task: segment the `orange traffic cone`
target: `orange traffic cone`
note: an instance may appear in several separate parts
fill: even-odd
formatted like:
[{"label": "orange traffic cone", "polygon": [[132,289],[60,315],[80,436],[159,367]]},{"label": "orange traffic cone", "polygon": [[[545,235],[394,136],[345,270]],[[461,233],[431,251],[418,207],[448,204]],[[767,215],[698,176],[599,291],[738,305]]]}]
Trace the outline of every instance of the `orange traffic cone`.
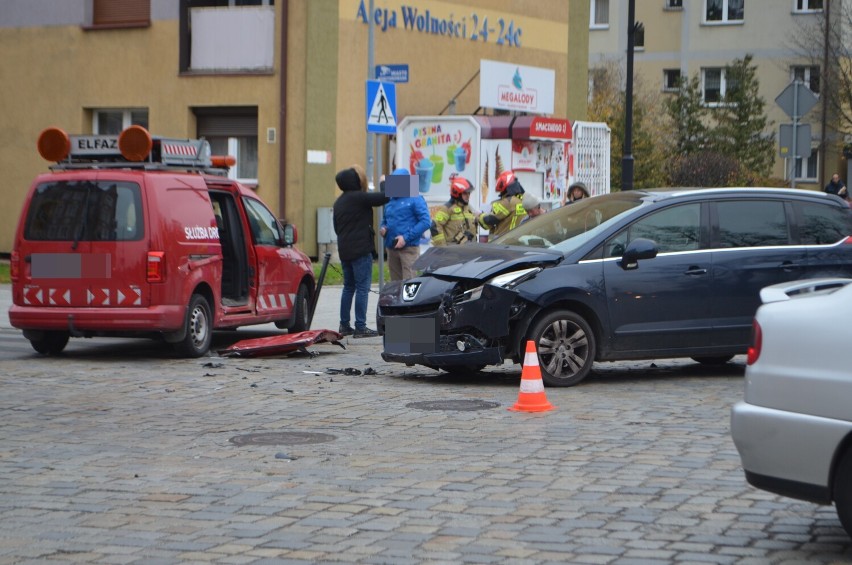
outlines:
[{"label": "orange traffic cone", "polygon": [[547,401],[541,375],[541,371],[534,341],[528,340],[527,344],[521,378],[518,401],[508,410],[528,412],[542,412],[551,410],[555,408]]}]

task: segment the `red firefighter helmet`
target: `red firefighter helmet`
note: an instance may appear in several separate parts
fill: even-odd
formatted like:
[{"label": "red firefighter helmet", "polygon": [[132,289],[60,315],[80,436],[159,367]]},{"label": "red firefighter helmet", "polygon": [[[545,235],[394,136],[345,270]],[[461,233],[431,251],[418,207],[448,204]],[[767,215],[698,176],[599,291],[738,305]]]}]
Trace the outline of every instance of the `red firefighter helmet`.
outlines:
[{"label": "red firefighter helmet", "polygon": [[450,187],[450,193],[452,198],[456,199],[460,199],[464,193],[469,193],[473,191],[473,187],[469,181],[463,177],[457,176],[452,179]]},{"label": "red firefighter helmet", "polygon": [[516,177],[513,171],[507,170],[501,173],[497,179],[495,189],[497,193],[503,193],[507,187],[516,181]]}]

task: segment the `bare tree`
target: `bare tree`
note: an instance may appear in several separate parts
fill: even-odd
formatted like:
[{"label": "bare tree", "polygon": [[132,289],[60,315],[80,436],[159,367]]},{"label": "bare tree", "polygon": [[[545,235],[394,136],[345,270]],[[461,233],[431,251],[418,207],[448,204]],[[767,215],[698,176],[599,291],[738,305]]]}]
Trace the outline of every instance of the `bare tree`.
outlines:
[{"label": "bare tree", "polygon": [[824,0],[824,9],[811,18],[803,19],[796,34],[791,37],[794,54],[821,68],[822,74],[820,89],[820,96],[825,97],[827,126],[839,133],[852,133],[852,42],[849,37],[852,32],[852,3],[848,0]]}]

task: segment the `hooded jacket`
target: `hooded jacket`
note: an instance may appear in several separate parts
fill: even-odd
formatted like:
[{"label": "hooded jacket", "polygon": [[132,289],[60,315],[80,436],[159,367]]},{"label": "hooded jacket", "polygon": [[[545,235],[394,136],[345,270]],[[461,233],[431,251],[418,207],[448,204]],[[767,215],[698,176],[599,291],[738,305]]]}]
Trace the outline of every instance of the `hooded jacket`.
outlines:
[{"label": "hooded jacket", "polygon": [[365,192],[359,175],[355,168],[348,168],[337,173],[335,180],[342,193],[333,204],[333,225],[337,235],[338,253],[341,261],[350,261],[368,254],[375,254],[373,219],[373,212],[372,208],[384,205],[389,199],[381,192]]}]

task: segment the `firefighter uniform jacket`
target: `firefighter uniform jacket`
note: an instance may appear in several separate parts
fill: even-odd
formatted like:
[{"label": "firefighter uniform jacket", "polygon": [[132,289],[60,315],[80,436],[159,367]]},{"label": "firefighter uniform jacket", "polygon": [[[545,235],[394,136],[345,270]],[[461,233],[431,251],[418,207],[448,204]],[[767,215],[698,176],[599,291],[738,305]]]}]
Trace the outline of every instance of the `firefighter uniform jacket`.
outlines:
[{"label": "firefighter uniform jacket", "polygon": [[492,203],[491,210],[491,215],[495,217],[498,221],[496,225],[490,228],[489,241],[490,241],[518,226],[527,214],[523,206],[523,193],[510,196],[504,196]]},{"label": "firefighter uniform jacket", "polygon": [[474,239],[477,228],[476,223],[476,212],[467,204],[453,200],[438,207],[433,215],[434,228],[431,240],[432,245],[439,246],[450,244],[464,244]]}]

